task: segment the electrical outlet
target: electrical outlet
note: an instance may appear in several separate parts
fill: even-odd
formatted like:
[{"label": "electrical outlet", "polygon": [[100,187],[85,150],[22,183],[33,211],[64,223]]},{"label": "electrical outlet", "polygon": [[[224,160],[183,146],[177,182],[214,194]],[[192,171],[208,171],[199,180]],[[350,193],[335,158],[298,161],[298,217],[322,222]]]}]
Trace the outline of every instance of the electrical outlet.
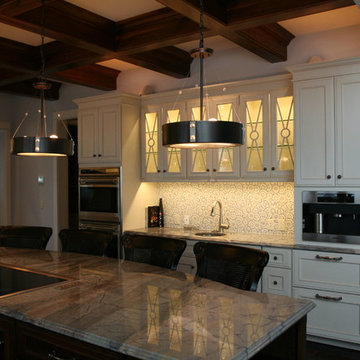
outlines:
[{"label": "electrical outlet", "polygon": [[190,216],[188,215],[184,215],[184,225],[189,225],[190,223]]}]

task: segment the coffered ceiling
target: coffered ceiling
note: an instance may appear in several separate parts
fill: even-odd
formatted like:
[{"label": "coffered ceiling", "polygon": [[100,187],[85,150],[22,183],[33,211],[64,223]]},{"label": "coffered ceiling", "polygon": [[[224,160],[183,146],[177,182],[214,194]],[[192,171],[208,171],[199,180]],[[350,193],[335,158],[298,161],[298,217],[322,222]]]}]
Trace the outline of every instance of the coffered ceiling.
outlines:
[{"label": "coffered ceiling", "polygon": [[[199,39],[199,0],[43,0],[44,8],[41,0],[0,0],[0,91],[11,91],[24,94],[33,94],[32,83],[40,73],[41,61],[40,55],[41,33],[47,37],[43,48],[46,76],[55,83],[51,97],[57,99],[59,83],[68,82],[105,90],[115,90],[118,73],[136,67],[142,67],[177,78],[187,77],[192,59],[188,53],[189,46]],[[203,0],[206,45],[242,47],[270,62],[287,61],[287,46],[294,37],[306,33],[326,30],[360,23],[360,11],[352,0]]]}]

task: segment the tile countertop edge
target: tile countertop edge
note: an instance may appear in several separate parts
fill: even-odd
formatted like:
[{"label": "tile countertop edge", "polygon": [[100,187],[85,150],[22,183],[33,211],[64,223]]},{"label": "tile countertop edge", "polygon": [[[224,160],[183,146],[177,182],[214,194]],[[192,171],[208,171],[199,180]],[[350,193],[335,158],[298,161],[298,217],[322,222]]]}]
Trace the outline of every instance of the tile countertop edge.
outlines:
[{"label": "tile countertop edge", "polygon": [[292,235],[276,234],[244,233],[226,232],[224,236],[214,236],[208,237],[195,235],[196,232],[201,232],[198,230],[185,230],[181,228],[144,228],[125,230],[124,234],[146,235],[167,237],[171,238],[198,241],[216,242],[226,244],[234,244],[254,246],[263,246],[293,249],[300,250],[308,250],[315,251],[334,252],[352,254],[360,254],[360,248],[347,248],[332,246],[328,246],[324,243],[314,244],[303,244],[295,243]]}]

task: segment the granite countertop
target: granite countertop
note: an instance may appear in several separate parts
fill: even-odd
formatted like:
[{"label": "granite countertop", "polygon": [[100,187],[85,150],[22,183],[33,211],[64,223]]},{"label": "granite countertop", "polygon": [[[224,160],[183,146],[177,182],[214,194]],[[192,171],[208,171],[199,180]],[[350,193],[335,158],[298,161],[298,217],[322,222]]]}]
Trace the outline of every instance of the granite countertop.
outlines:
[{"label": "granite countertop", "polygon": [[65,335],[109,349],[143,359],[180,359],[187,360],[203,358],[210,360],[247,359],[269,343],[277,336],[304,316],[315,306],[308,300],[244,291],[204,279],[197,278],[191,275],[148,265],[121,260],[70,253],[49,252],[41,250],[0,248],[0,265],[25,269],[44,274],[58,275],[69,279],[63,282],[0,297],[0,314],[8,316]]},{"label": "granite countertop", "polygon": [[143,234],[188,240],[197,241],[211,241],[228,244],[234,244],[251,245],[288,248],[293,249],[335,252],[354,254],[360,254],[360,246],[345,247],[337,246],[334,244],[319,243],[309,242],[309,244],[305,243],[295,243],[293,236],[288,234],[271,234],[249,233],[244,233],[230,232],[226,231],[224,236],[199,236],[195,234],[198,232],[205,232],[198,230],[188,230],[181,228],[163,228],[156,227],[152,228],[143,228],[126,230],[125,233],[142,235]]}]

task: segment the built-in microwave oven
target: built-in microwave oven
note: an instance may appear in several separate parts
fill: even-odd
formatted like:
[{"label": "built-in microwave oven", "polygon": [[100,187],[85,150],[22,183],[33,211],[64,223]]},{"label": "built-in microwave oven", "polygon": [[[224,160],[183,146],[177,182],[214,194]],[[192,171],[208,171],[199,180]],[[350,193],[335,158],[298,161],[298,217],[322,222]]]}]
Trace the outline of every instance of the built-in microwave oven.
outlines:
[{"label": "built-in microwave oven", "polygon": [[305,241],[316,241],[338,243],[360,244],[360,191],[303,191],[302,196],[302,212],[303,216],[302,223],[302,239]]},{"label": "built-in microwave oven", "polygon": [[102,221],[121,223],[121,167],[114,167],[112,168],[79,168],[79,220]]}]

